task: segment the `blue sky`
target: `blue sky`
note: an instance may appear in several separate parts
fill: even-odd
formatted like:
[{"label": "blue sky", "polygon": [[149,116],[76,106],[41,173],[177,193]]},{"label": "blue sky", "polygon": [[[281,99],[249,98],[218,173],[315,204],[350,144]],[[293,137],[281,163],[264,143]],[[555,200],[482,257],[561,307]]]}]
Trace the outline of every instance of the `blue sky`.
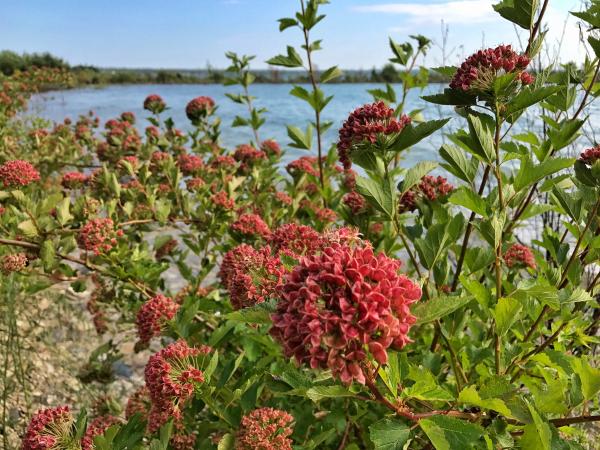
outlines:
[{"label": "blue sky", "polygon": [[[264,68],[266,59],[282,51],[287,43],[300,44],[300,30],[291,29],[279,34],[276,19],[294,14],[299,0],[1,0],[0,5],[0,47],[22,52],[49,51],[75,64],[90,64],[106,67],[203,68],[208,63],[215,67],[225,67],[224,51],[258,55],[253,67]],[[483,46],[494,46],[500,43],[518,44],[514,28],[501,19],[492,9],[493,0],[407,0],[403,1],[355,0],[333,0],[322,8],[328,17],[314,29],[314,37],[323,39],[324,51],[317,53],[316,62],[320,68],[338,64],[341,68],[366,69],[383,66],[391,55],[386,41],[389,35],[401,43],[410,34],[421,33],[441,44],[441,19],[449,26],[448,64],[453,64]],[[562,39],[561,59],[582,61],[585,54],[578,40],[579,33],[575,18],[571,16],[564,26],[569,10],[579,10],[580,0],[551,0],[548,14],[550,52],[554,53]],[[424,61],[427,66],[442,65],[441,50],[436,45]]]}]

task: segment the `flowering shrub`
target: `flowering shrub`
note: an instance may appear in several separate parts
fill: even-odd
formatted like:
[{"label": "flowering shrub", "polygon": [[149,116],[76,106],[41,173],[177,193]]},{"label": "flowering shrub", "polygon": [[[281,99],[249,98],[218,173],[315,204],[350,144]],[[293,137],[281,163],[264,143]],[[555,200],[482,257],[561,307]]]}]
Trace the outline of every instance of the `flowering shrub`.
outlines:
[{"label": "flowering shrub", "polygon": [[[309,104],[311,116],[303,126],[288,125],[289,142],[276,142],[264,136],[265,110],[253,104],[251,57],[228,52],[227,97],[242,107],[232,124],[248,134],[237,146],[225,149],[219,135],[230,127],[219,120],[217,103],[209,97],[192,98],[185,109],[192,130],[178,129],[163,98],[150,94],[143,103],[148,118],[124,113],[103,123],[93,112],[52,125],[18,118],[30,95],[48,85],[37,71],[0,80],[0,295],[4,302],[45,289],[91,291],[85,307],[103,344],[91,356],[81,378],[109,391],[120,354],[116,342],[138,341],[131,351],[149,353],[143,383],[116,400],[125,411],[99,411],[84,404],[44,409],[31,417],[23,436],[23,449],[326,449],[594,448],[596,438],[583,423],[600,421],[598,341],[600,168],[598,147],[584,143],[590,106],[597,96],[598,55],[583,66],[547,69],[544,63],[546,2],[502,1],[494,7],[501,16],[523,29],[523,52],[504,46],[478,51],[457,67],[436,68],[450,81],[442,91],[422,98],[441,107],[410,110],[412,93],[427,86],[428,70],[419,66],[433,43],[420,34],[401,44],[391,41],[392,63],[399,69],[402,85],[370,90],[374,102],[356,108],[340,126],[337,143],[327,148],[324,133],[333,126],[322,113],[332,98],[326,95],[327,83],[341,74],[336,66],[318,72],[312,63],[320,45],[313,38],[325,1],[307,0],[294,16],[281,19],[281,30],[297,30],[304,43],[268,60],[271,65],[305,69],[310,84],[292,87],[293,96]],[[590,55],[600,47],[595,36],[600,17],[594,6],[575,15],[590,24]],[[436,161],[422,161],[422,150],[433,133],[445,134]],[[53,73],[51,85],[68,74]],[[79,307],[73,300],[60,308]],[[0,329],[15,330],[14,322]]]}]

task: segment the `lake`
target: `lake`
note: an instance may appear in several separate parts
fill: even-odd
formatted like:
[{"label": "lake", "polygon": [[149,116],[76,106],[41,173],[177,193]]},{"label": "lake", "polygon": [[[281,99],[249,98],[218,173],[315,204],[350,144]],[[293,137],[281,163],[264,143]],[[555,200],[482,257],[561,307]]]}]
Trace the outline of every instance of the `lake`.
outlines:
[{"label": "lake", "polygon": [[[185,115],[185,107],[189,100],[198,96],[211,96],[218,105],[217,113],[222,119],[222,144],[230,148],[249,141],[252,137],[250,128],[234,128],[230,126],[236,115],[247,116],[246,106],[233,103],[224,93],[238,93],[240,87],[216,85],[186,85],[117,85],[50,92],[34,96],[30,104],[29,112],[49,120],[60,122],[66,117],[74,119],[92,109],[103,121],[119,116],[124,111],[132,111],[138,119],[137,126],[142,130],[149,124],[142,118],[150,116],[148,112],[143,110],[143,102],[148,94],[158,94],[165,100],[170,109],[162,114],[162,118],[173,117],[177,127],[188,131],[192,127]],[[314,120],[314,114],[306,103],[289,94],[291,84],[257,84],[250,87],[251,95],[256,96],[255,107],[267,109],[266,122],[259,131],[261,139],[274,138],[285,148],[290,141],[287,136],[286,125],[296,125],[304,129],[309,120]],[[331,84],[322,86],[325,93],[334,97],[322,113],[323,119],[333,121],[333,125],[324,136],[324,142],[327,146],[336,142],[338,129],[351,111],[365,103],[372,101],[372,97],[366,90],[385,87],[381,84],[365,83],[361,84]],[[416,90],[410,93],[407,110],[426,108],[425,114],[427,119],[438,119],[444,114],[451,117],[452,111],[448,108],[440,108],[423,101],[419,96],[441,91],[446,85],[431,85],[423,92]],[[414,147],[406,156],[406,164],[410,166],[417,161],[438,159],[437,154],[441,140],[440,132]],[[286,161],[307,153],[303,151],[287,148]],[[401,93],[401,85],[395,85],[397,93]]]}]

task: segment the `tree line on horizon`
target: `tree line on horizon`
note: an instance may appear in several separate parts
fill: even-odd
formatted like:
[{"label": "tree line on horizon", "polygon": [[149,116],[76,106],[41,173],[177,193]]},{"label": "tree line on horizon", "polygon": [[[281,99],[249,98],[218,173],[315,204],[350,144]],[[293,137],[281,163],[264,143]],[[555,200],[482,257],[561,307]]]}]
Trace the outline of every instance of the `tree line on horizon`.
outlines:
[{"label": "tree line on horizon", "polygon": [[[1,50],[0,55],[0,73],[8,77],[17,71],[25,71],[34,67],[64,68],[68,69],[75,75],[78,85],[127,84],[141,84],[152,83],[161,84],[184,83],[222,83],[227,75],[226,69],[215,69],[209,65],[204,69],[193,70],[161,69],[102,68],[91,65],[72,65],[63,59],[48,52],[20,54],[10,50]],[[401,82],[401,75],[393,65],[389,63],[378,69],[374,67],[370,70],[346,70],[338,82],[343,83],[378,82],[393,83]],[[297,83],[310,82],[305,72],[293,70],[284,71],[273,68],[261,70],[253,70],[257,83]],[[447,77],[439,73],[430,71],[429,76],[429,82],[448,82]]]}]

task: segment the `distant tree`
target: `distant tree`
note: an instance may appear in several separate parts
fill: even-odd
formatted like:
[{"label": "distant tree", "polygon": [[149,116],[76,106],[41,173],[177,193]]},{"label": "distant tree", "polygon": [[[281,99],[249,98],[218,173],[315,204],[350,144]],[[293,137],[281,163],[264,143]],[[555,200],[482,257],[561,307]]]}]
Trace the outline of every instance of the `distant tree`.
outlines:
[{"label": "distant tree", "polygon": [[394,66],[393,64],[386,64],[381,71],[380,75],[381,81],[383,81],[387,83],[393,83],[399,81],[399,75],[397,70]]}]

